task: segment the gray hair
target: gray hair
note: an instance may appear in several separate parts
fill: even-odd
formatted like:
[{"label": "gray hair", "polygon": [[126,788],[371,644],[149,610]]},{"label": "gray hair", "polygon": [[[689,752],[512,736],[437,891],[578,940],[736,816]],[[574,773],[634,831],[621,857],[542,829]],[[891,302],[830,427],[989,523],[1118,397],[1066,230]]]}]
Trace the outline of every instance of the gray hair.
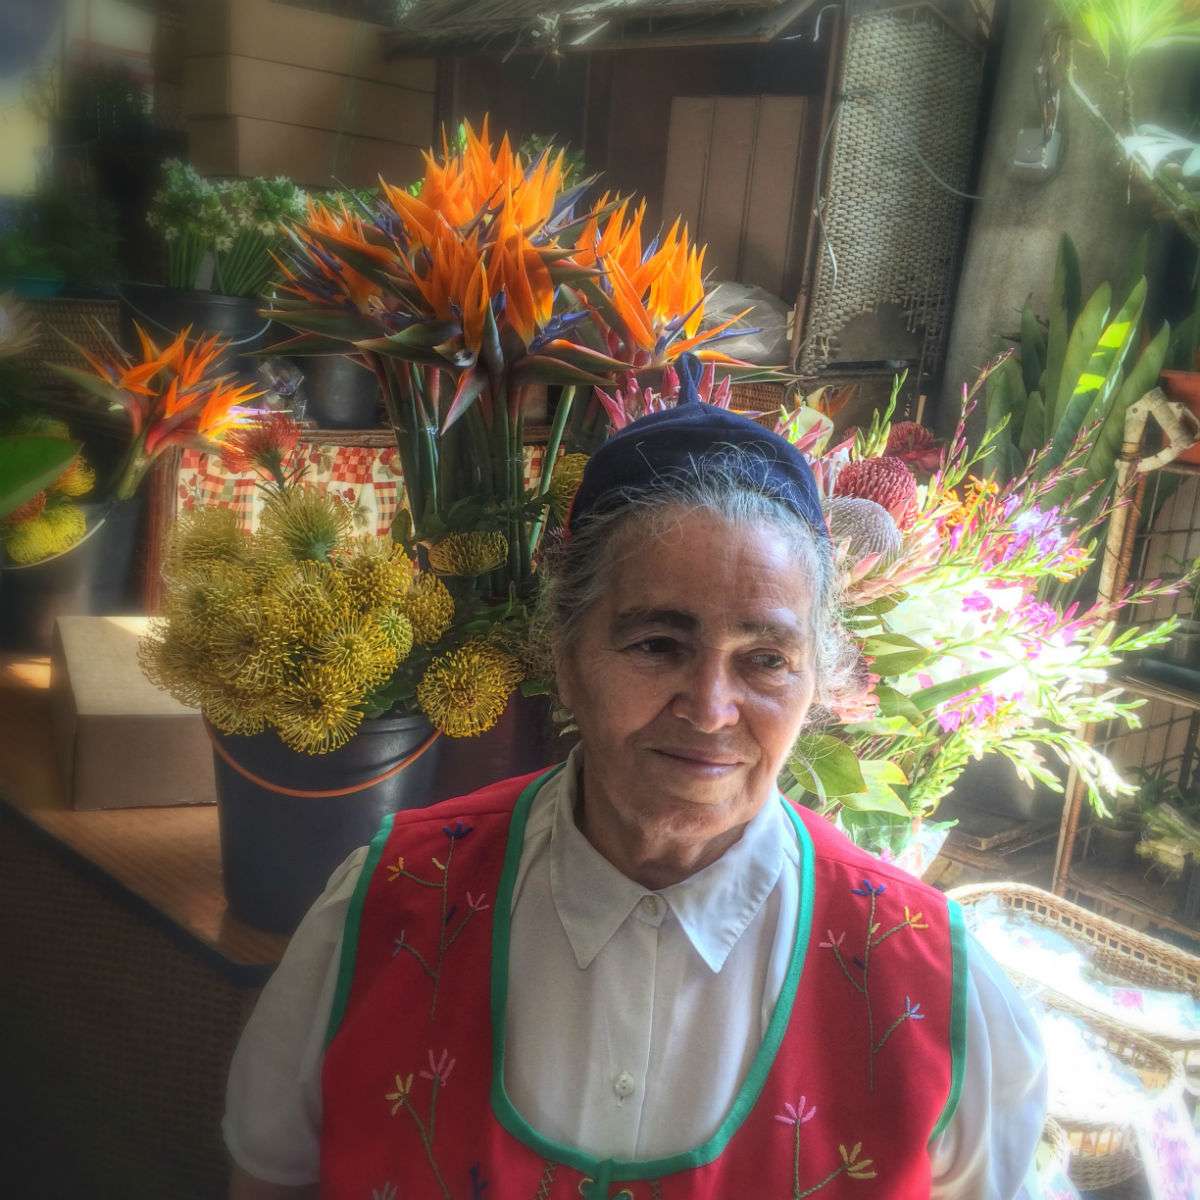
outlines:
[{"label": "gray hair", "polygon": [[855,675],[862,671],[858,652],[842,625],[839,581],[831,543],[780,499],[747,482],[754,476],[746,451],[726,445],[672,473],[660,475],[652,489],[630,493],[618,507],[592,514],[571,537],[548,548],[537,571],[540,587],[532,627],[535,655],[544,673],[552,679],[554,658],[577,642],[585,616],[606,591],[620,534],[637,527],[651,537],[660,535],[679,518],[680,510],[709,513],[738,528],[767,525],[783,535],[795,560],[803,566],[812,583],[811,618],[816,704],[826,708],[852,688]]}]

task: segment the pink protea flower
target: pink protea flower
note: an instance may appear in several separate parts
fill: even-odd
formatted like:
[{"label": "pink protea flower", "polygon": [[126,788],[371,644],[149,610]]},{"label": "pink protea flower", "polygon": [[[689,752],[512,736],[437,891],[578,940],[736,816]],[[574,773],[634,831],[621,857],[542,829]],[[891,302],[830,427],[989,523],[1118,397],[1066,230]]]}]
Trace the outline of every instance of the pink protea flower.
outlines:
[{"label": "pink protea flower", "polygon": [[838,474],[834,488],[834,496],[851,496],[872,500],[887,510],[901,530],[908,528],[917,516],[917,491],[916,478],[899,458],[886,456],[878,458],[861,460],[847,464]]},{"label": "pink protea flower", "polygon": [[913,421],[903,421],[893,424],[889,433],[885,454],[899,459],[913,469],[928,472],[936,469],[940,460],[940,452],[933,435],[928,429]]}]

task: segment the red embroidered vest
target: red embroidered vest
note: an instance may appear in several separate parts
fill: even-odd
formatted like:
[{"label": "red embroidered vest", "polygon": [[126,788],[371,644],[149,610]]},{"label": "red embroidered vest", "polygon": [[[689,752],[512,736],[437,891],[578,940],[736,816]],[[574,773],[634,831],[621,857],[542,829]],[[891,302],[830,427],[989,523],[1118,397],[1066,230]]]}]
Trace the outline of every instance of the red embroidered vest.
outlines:
[{"label": "red embroidered vest", "polygon": [[958,1101],[965,1034],[965,936],[959,912],[940,893],[858,849],[821,817],[789,807],[801,850],[801,898],[792,958],[768,1031],[733,1105],[715,1135],[691,1151],[656,1160],[604,1161],[544,1137],[515,1109],[503,1086],[510,905],[529,807],[546,775],[510,780],[428,809],[404,811],[387,820],[373,844],[349,913],[323,1071],[322,1196],[340,1200],[796,1200],[927,1200],[930,1190],[928,1142],[946,1126]]}]

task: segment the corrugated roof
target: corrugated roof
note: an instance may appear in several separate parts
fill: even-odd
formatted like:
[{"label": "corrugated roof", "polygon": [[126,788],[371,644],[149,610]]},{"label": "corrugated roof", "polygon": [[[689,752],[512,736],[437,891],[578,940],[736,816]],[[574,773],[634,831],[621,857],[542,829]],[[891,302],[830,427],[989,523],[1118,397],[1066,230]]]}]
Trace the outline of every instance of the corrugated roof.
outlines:
[{"label": "corrugated roof", "polygon": [[812,4],[815,0],[419,0],[387,38],[393,50],[467,48],[586,50],[626,45],[678,44],[696,41],[768,41]]}]

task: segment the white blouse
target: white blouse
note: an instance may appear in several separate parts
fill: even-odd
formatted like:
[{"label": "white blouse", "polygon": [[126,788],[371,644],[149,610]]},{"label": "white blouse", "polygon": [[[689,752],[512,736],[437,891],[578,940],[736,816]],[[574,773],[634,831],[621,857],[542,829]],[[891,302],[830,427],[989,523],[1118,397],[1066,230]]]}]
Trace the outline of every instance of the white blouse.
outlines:
[{"label": "white blouse", "polygon": [[[782,803],[765,805],[721,859],[680,883],[654,893],[624,876],[594,849],[574,824],[578,758],[540,790],[531,807],[513,900],[505,1084],[516,1109],[541,1133],[602,1158],[646,1159],[684,1151],[712,1136],[736,1096],[769,1023],[791,953],[800,888],[798,844]],[[228,1150],[244,1172],[268,1182],[298,1186],[318,1181],[322,1053],[337,975],[345,916],[366,856],[365,847],[350,854],[301,924],[250,1018],[232,1062],[223,1130]],[[994,962],[972,941],[969,950],[966,1062],[957,1113],[931,1147],[934,1200],[1014,1200],[1032,1157],[1045,1112],[1045,1070],[1037,1026]]]}]

